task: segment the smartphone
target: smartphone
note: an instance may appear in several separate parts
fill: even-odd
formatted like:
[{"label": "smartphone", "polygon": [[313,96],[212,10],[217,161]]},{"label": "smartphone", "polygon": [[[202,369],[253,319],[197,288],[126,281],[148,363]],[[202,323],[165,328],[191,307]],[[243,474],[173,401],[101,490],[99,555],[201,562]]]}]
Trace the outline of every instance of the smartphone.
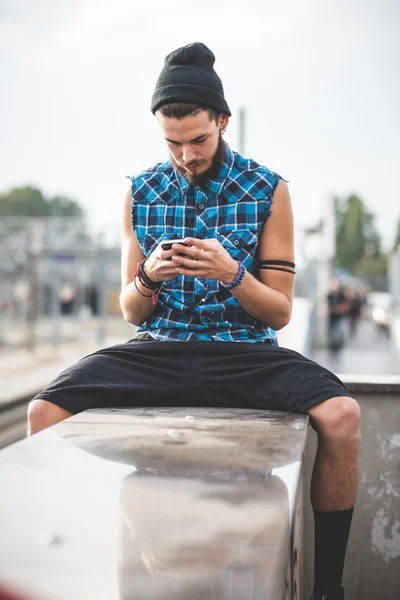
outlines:
[{"label": "smartphone", "polygon": [[163,250],[171,250],[173,244],[180,244],[184,246],[188,246],[188,244],[185,244],[183,240],[181,239],[176,239],[178,240],[165,241],[161,243],[161,246]]},{"label": "smartphone", "polygon": [[[180,244],[187,247],[188,245],[189,244],[185,244],[182,240],[177,239],[179,240],[174,240],[162,242],[161,245],[162,249],[165,250],[171,250],[173,244]],[[178,253],[178,256],[186,256],[182,253]],[[166,260],[172,260],[172,257],[170,257]]]}]

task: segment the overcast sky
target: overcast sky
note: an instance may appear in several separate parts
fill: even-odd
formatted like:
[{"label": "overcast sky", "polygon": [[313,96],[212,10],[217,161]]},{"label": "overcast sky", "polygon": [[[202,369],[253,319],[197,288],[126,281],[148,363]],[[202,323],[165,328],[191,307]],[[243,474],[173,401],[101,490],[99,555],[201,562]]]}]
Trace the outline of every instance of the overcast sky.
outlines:
[{"label": "overcast sky", "polygon": [[48,195],[66,194],[80,202],[94,219],[116,223],[120,218],[121,199],[127,182],[124,178],[165,159],[167,154],[158,126],[149,108],[151,96],[166,53],[192,41],[204,41],[216,55],[215,67],[223,82],[225,94],[233,114],[225,139],[237,150],[239,107],[247,109],[247,136],[245,153],[289,179],[297,228],[314,224],[320,215],[325,197],[358,193],[377,217],[377,224],[387,246],[393,243],[395,225],[400,216],[398,177],[400,163],[399,108],[400,9],[398,0],[263,0],[231,1],[205,0],[198,2],[114,0],[110,2],[86,0],[63,2],[55,0],[0,0],[0,191],[28,183],[39,187]]}]

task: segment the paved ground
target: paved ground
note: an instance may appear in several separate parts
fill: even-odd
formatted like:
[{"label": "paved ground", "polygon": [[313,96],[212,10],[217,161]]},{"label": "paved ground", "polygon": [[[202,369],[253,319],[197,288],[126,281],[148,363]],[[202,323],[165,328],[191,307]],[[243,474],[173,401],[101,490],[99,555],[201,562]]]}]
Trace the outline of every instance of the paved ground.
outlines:
[{"label": "paved ground", "polygon": [[84,356],[100,348],[120,343],[128,338],[108,337],[102,342],[93,341],[64,343],[56,348],[47,344],[42,344],[33,352],[23,349],[16,349],[0,352],[0,359],[1,384],[0,389],[0,406],[22,397],[36,394],[36,392],[43,388],[63,370]]},{"label": "paved ground", "polygon": [[329,353],[327,349],[317,348],[312,353],[311,358],[323,366],[336,373],[340,373],[384,375],[396,375],[400,374],[400,364],[398,352],[392,339],[384,334],[377,331],[375,326],[371,321],[361,321],[358,331],[353,339],[347,334],[345,348],[336,355]]}]

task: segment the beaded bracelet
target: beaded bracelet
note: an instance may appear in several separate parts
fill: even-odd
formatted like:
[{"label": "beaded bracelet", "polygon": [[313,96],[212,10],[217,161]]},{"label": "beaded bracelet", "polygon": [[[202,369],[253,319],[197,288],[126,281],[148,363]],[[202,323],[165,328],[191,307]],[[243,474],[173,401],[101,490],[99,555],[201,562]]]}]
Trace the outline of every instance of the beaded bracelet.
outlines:
[{"label": "beaded bracelet", "polygon": [[221,286],[225,287],[227,289],[231,290],[237,288],[242,282],[245,276],[247,270],[243,263],[241,261],[237,261],[238,263],[238,271],[235,277],[231,283],[226,284],[221,281],[219,282]]}]

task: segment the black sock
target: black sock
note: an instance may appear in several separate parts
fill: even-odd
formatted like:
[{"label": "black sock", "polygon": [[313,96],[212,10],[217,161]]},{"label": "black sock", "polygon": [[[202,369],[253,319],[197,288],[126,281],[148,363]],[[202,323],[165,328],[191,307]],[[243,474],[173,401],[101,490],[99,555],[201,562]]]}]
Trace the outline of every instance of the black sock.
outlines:
[{"label": "black sock", "polygon": [[349,535],[353,511],[353,507],[352,509],[340,511],[324,511],[314,510],[315,536],[315,554],[314,563],[315,585],[316,590],[324,590],[337,589],[341,587],[346,549]]}]

